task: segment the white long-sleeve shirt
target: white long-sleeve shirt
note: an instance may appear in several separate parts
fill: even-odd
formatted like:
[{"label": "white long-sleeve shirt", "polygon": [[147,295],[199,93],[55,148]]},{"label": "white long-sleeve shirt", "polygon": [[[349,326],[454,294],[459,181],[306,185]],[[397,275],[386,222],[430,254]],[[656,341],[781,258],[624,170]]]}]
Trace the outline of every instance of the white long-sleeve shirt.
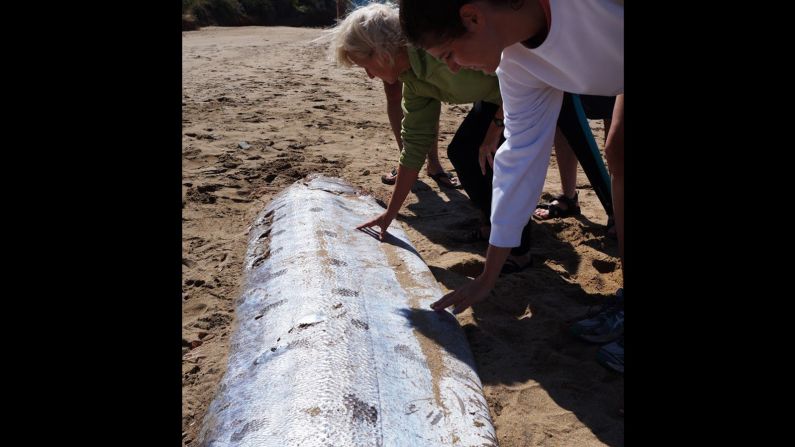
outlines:
[{"label": "white long-sleeve shirt", "polygon": [[551,26],[544,42],[536,49],[529,49],[520,43],[514,44],[503,51],[500,65],[497,70],[505,117],[505,142],[496,153],[494,165],[490,244],[499,247],[514,247],[520,245],[521,233],[537,204],[543,188],[564,91],[572,93],[607,96],[622,94],[624,89],[623,0],[550,0]]}]

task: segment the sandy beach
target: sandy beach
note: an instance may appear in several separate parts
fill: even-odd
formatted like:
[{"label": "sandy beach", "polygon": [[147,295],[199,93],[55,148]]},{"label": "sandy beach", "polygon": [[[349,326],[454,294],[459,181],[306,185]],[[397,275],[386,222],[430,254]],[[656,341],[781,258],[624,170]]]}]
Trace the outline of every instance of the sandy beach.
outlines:
[{"label": "sandy beach", "polygon": [[[201,423],[225,370],[230,336],[235,327],[234,302],[239,292],[248,227],[274,194],[306,175],[317,172],[341,178],[388,203],[392,187],[381,183],[380,176],[396,165],[399,155],[389,123],[381,80],[368,78],[362,69],[335,68],[326,58],[323,45],[311,42],[322,34],[320,29],[279,27],[211,27],[183,33],[182,166],[183,296],[182,318],[183,356],[183,445],[194,445]],[[605,236],[606,214],[581,170],[577,179],[582,216],[536,222],[533,235],[534,267],[500,279],[491,297],[458,316],[470,343],[501,447],[624,445],[623,377],[603,368],[594,359],[599,346],[587,344],[568,334],[567,326],[616,292],[622,277],[616,241]],[[401,225],[445,292],[459,287],[482,270],[487,243],[456,243],[451,236],[478,226],[478,213],[463,191],[440,188],[423,170],[393,225]],[[442,105],[439,149],[443,167],[452,169],[445,148],[471,105]],[[553,152],[542,199],[560,192],[559,176]],[[601,122],[593,121],[591,127],[602,150],[604,133]]]}]

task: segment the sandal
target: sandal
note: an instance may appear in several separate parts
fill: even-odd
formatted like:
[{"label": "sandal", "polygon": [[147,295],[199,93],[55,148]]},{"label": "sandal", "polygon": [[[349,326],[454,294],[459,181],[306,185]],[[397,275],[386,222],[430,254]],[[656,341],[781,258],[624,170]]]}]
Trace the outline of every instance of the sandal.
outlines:
[{"label": "sandal", "polygon": [[441,186],[447,187],[453,189],[460,189],[464,187],[461,184],[459,179],[452,174],[448,172],[443,171],[436,174],[428,174],[430,178],[434,180]]},{"label": "sandal", "polygon": [[393,168],[391,172],[387,174],[382,175],[381,178],[382,183],[390,185],[394,185],[396,183],[397,175],[397,169]]},{"label": "sandal", "polygon": [[[581,211],[578,202],[578,192],[575,192],[575,196],[572,198],[566,197],[565,194],[561,194],[555,197],[549,203],[539,204],[535,209],[547,209],[549,214],[545,217],[539,217],[534,212],[533,217],[542,220],[547,220],[553,218],[558,218],[581,215]],[[565,204],[566,208],[561,208],[558,204]],[[559,203],[557,204],[552,204],[556,201]]]}]

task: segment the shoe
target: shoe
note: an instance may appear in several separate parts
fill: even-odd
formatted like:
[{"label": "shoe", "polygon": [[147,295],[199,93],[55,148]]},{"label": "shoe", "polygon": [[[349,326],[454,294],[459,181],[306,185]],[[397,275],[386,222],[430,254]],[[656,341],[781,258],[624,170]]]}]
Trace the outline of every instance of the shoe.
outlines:
[{"label": "shoe", "polygon": [[570,328],[570,332],[581,339],[593,343],[607,343],[615,340],[623,335],[624,327],[624,310],[623,289],[619,289],[616,294],[616,300],[608,304],[604,305],[596,315],[579,321],[573,324]]},{"label": "shoe", "polygon": [[597,353],[596,360],[603,366],[616,372],[623,374],[624,372],[624,339],[623,334],[619,339],[602,347]]}]

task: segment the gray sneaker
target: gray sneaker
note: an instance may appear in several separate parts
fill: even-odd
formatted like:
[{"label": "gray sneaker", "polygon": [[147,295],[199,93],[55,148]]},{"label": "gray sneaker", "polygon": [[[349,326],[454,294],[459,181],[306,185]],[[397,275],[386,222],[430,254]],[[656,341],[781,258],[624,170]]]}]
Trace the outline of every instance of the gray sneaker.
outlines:
[{"label": "gray sneaker", "polygon": [[612,370],[624,374],[624,339],[623,334],[619,339],[602,347],[597,353],[597,361],[602,365]]},{"label": "gray sneaker", "polygon": [[624,312],[623,289],[619,289],[616,294],[617,298],[615,302],[604,306],[597,314],[592,317],[581,320],[573,324],[570,328],[572,334],[586,341],[594,343],[607,343],[615,340],[623,335],[624,327]]}]

